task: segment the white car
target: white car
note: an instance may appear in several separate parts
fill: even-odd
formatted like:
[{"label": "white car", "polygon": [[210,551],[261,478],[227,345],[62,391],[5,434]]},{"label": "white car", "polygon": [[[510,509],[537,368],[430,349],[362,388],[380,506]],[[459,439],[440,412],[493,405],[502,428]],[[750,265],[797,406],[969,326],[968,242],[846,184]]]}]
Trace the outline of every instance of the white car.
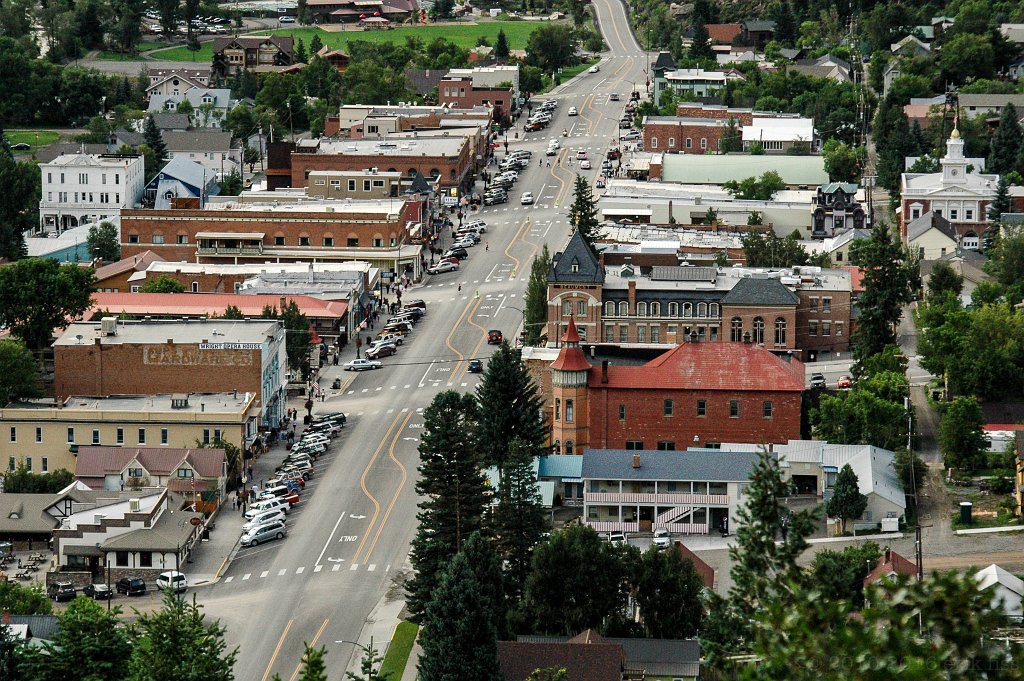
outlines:
[{"label": "white car", "polygon": [[578,109],[574,106],[568,108],[567,115],[570,116],[577,116],[579,112],[578,113]]},{"label": "white car", "polygon": [[480,233],[485,233],[487,230],[487,223],[481,220],[473,220],[466,224],[462,229],[473,229]]},{"label": "white car", "polygon": [[596,64],[590,68],[588,72],[592,74],[597,73],[601,70],[600,69],[599,65]]},{"label": "white car", "polygon": [[588,170],[592,168],[592,163],[588,160],[583,160],[580,164],[580,168],[583,169],[588,169]]},{"label": "white car", "polygon": [[550,140],[548,144],[548,148],[551,149],[556,149],[554,150],[560,149],[560,144],[558,140]]},{"label": "white car", "polygon": [[175,593],[181,593],[187,590],[188,585],[186,576],[182,573],[177,571],[168,571],[160,574],[157,579],[156,584],[161,591],[167,590],[171,590]]},{"label": "white car", "polygon": [[652,545],[660,549],[669,548],[671,545],[671,536],[667,529],[662,528],[654,531]]},{"label": "white car", "polygon": [[360,359],[352,360],[343,365],[343,369],[347,371],[361,371],[378,369],[382,367],[382,362],[375,360]]},{"label": "white car", "polygon": [[521,205],[532,205],[534,202],[534,197],[532,192],[524,192],[521,197]]},{"label": "white car", "polygon": [[476,241],[470,238],[464,238],[456,241],[453,245],[455,247],[469,248],[476,245]]},{"label": "white car", "polygon": [[457,271],[459,268],[458,264],[448,261],[443,261],[427,270],[428,274],[434,275],[448,272]]},{"label": "white car", "polygon": [[633,140],[640,139],[641,135],[641,132],[637,130],[631,130],[620,137],[620,139],[625,140]]},{"label": "white car", "polygon": [[624,533],[618,532],[612,532],[609,537],[609,541],[612,546],[623,546],[628,543],[627,539]]}]

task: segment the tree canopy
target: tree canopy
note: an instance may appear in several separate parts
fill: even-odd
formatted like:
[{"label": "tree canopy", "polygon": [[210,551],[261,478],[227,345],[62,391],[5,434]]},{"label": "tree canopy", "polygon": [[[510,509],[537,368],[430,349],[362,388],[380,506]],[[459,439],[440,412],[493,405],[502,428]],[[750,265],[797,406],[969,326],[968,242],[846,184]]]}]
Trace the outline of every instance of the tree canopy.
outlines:
[{"label": "tree canopy", "polygon": [[50,345],[54,329],[65,329],[71,320],[81,316],[90,306],[91,287],[95,277],[92,270],[72,264],[61,264],[54,260],[46,258],[31,258],[18,261],[0,269],[0,326],[10,327],[12,335],[23,341],[29,349],[38,350]]}]

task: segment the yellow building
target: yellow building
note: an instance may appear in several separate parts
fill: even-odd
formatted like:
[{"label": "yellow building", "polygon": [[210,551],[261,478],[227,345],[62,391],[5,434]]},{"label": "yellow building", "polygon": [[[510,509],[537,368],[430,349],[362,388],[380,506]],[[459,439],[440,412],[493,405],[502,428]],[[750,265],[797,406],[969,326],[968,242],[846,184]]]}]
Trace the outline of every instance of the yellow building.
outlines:
[{"label": "yellow building", "polygon": [[254,393],[237,393],[86,397],[72,396],[62,403],[47,399],[14,403],[0,410],[0,458],[12,470],[22,463],[32,472],[43,473],[62,468],[75,473],[77,447],[87,445],[182,448],[195,447],[197,442],[210,442],[219,438],[242,448],[257,432],[260,409]]}]

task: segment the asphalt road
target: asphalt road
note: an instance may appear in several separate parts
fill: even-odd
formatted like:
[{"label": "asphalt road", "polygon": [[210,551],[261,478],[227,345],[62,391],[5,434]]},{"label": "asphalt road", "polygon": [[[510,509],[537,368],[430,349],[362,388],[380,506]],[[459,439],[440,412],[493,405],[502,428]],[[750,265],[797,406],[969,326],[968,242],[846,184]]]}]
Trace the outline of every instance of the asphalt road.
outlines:
[{"label": "asphalt road", "polygon": [[[534,165],[523,170],[507,204],[485,208],[471,217],[486,220],[489,229],[458,271],[429,277],[404,295],[425,300],[429,310],[395,357],[386,358],[382,370],[359,373],[341,394],[316,405],[314,411],[342,410],[349,415],[349,425],[317,466],[316,474],[289,519],[289,535],[284,540],[253,548],[239,549],[217,583],[195,591],[210,617],[220,619],[227,626],[229,643],[241,647],[235,678],[265,681],[277,672],[287,681],[296,679],[304,643],[328,646],[331,677],[336,678],[356,659],[357,647],[340,641],[366,642],[364,626],[375,607],[385,599],[401,598],[401,582],[409,575],[408,547],[415,530],[417,445],[423,424],[422,411],[441,390],[473,391],[480,377],[467,372],[468,359],[489,357],[494,347],[486,344],[486,331],[499,328],[510,339],[521,329],[523,301],[531,260],[545,242],[554,252],[565,243],[569,230],[566,216],[576,171],[595,181],[606,149],[616,144],[618,121],[633,83],[643,90],[647,60],[630,32],[622,4],[609,0],[594,3],[610,49],[596,74],[586,73],[551,93],[560,103],[551,125],[543,131],[509,138],[509,149],[531,149]],[[584,149],[596,167],[586,172],[568,160]],[[550,159],[542,154],[553,137],[563,143],[559,156]],[[521,192],[530,191],[538,198],[533,206],[519,205]],[[622,102],[608,102],[612,92],[622,94]],[[579,116],[566,116],[570,105],[579,108]],[[350,347],[344,360],[355,355]]]}]

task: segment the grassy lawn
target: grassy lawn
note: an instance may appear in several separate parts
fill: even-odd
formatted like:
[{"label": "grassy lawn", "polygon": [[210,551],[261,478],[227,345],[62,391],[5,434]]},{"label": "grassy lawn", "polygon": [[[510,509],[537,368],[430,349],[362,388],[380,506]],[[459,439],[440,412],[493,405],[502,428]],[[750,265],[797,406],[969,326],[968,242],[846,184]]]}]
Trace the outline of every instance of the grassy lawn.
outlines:
[{"label": "grassy lawn", "polygon": [[58,141],[60,136],[57,132],[47,131],[17,130],[6,130],[5,135],[8,141],[12,145],[26,143],[32,145],[33,149],[25,151],[15,151],[14,154],[24,154],[28,155],[34,153],[38,148],[52,144]]},{"label": "grassy lawn", "polygon": [[[949,498],[957,512],[952,514],[951,523],[953,530],[1020,525],[1024,520],[1009,513],[1003,505],[1004,500],[1009,499],[1008,495],[981,493],[977,487],[961,487],[946,485]],[[972,513],[972,524],[966,525],[960,523],[959,504],[967,500],[973,504]]]},{"label": "grassy lawn", "polygon": [[[361,40],[372,42],[404,42],[407,37],[415,36],[427,44],[439,36],[465,48],[475,47],[480,36],[486,36],[491,45],[495,44],[499,30],[504,30],[510,49],[525,49],[529,36],[533,30],[542,26],[544,22],[508,21],[487,21],[478,24],[434,25],[399,27],[385,31],[376,30],[368,31],[351,30],[336,32],[323,31],[317,28],[300,28],[278,29],[269,32],[276,34],[292,36],[297,40],[301,38],[307,49],[314,35],[319,35],[322,43],[335,49],[343,49],[350,40]],[[151,56],[155,59],[173,61],[194,61],[209,62],[212,58],[212,44],[206,43],[203,48],[194,54],[183,46],[158,52]]]},{"label": "grassy lawn", "polygon": [[[132,55],[115,51],[104,50],[98,53],[97,58],[101,60],[118,61],[141,61],[142,59],[139,54]],[[148,41],[146,42],[140,42],[137,47],[138,54],[140,53],[159,48],[168,46],[168,43],[164,41]]]},{"label": "grassy lawn", "polygon": [[418,632],[418,625],[408,621],[402,621],[397,627],[380,669],[380,675],[396,680],[401,678],[407,664],[410,652]]}]

